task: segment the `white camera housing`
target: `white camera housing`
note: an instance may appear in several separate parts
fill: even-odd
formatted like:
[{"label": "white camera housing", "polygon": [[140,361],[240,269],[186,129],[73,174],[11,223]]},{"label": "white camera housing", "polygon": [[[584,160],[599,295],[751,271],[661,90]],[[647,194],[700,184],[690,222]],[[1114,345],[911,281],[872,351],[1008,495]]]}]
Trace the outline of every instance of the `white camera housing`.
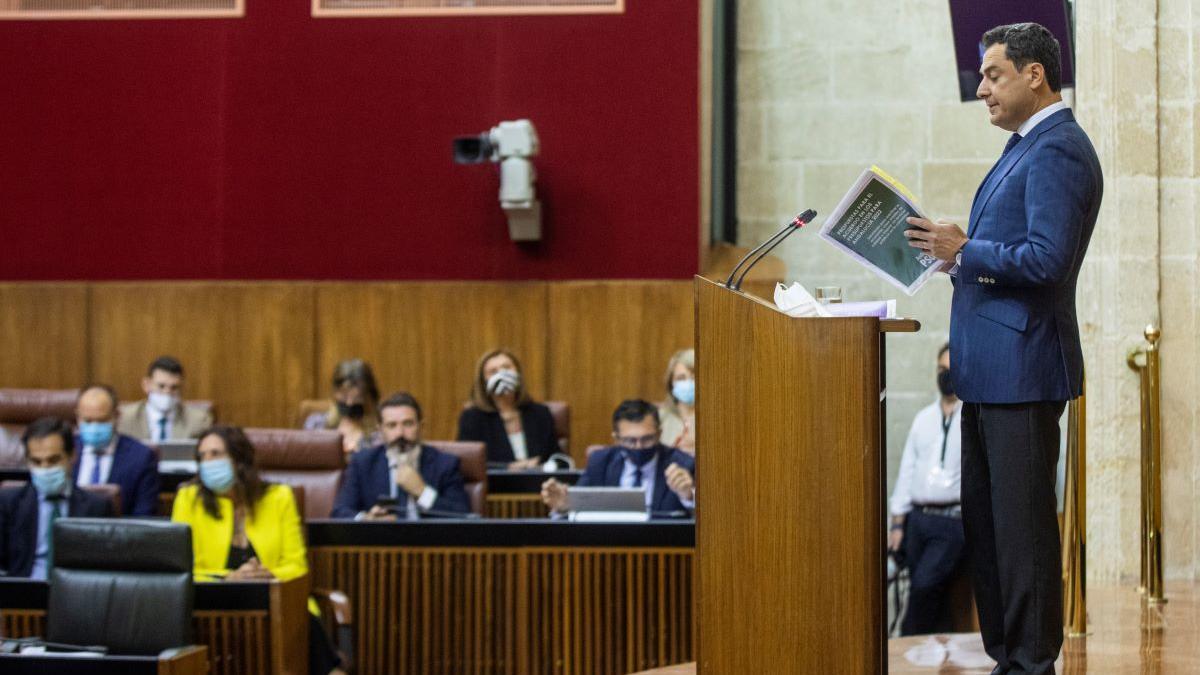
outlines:
[{"label": "white camera housing", "polygon": [[490,130],[489,139],[492,150],[491,161],[500,163],[500,183],[499,198],[508,222],[510,237],[513,241],[537,241],[541,239],[541,205],[536,196],[536,171],[530,159],[538,154],[539,143],[535,128],[528,119],[501,122]]}]

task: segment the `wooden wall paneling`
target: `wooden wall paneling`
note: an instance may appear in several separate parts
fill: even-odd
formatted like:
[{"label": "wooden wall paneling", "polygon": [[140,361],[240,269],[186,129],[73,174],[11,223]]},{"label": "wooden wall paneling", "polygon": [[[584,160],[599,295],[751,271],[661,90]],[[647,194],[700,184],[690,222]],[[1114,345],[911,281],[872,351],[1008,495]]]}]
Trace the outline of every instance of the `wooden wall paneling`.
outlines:
[{"label": "wooden wall paneling", "polygon": [[93,285],[90,340],[94,379],[114,385],[124,400],[143,398],[139,383],[149,362],[158,355],[169,354],[181,359],[186,374],[185,398],[214,400],[220,421],[246,426],[291,426],[297,401],[314,395],[313,360],[314,292],[311,284],[291,283],[191,282],[155,283],[109,283]]},{"label": "wooden wall paneling", "polygon": [[86,284],[64,283],[0,283],[0,342],[3,346],[3,354],[0,358],[0,387],[61,389],[79,387],[89,377],[87,339],[88,291]]},{"label": "wooden wall paneling", "polygon": [[693,295],[691,281],[591,281],[553,283],[549,288],[550,399],[567,400],[572,406],[571,452],[582,466],[587,445],[611,442],[611,414],[617,404],[626,398],[642,397],[655,403],[665,398],[664,377],[668,360],[674,351],[693,346]]},{"label": "wooden wall paneling", "polygon": [[546,318],[547,292],[545,283],[465,282],[400,282],[392,283],[344,283],[322,284],[317,287],[317,379],[319,396],[328,396],[330,376],[338,360],[361,356],[373,366],[382,395],[406,389],[420,400],[425,417],[424,436],[429,439],[452,439],[456,436],[458,416],[469,395],[477,358],[486,351],[499,346],[511,348],[521,361],[530,391],[537,400],[547,399]]}]

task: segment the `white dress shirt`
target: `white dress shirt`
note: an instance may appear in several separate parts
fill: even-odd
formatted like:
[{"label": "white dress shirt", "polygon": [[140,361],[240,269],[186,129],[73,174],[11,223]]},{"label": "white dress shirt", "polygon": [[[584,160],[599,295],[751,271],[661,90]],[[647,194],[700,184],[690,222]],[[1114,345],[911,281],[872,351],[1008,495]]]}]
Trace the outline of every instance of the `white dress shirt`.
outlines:
[{"label": "white dress shirt", "polygon": [[943,416],[941,398],[919,411],[915,417],[904,447],[900,469],[890,503],[892,516],[910,513],[914,505],[935,505],[956,504],[960,502],[961,460],[961,401],[956,403],[949,417]]},{"label": "white dress shirt", "polygon": [[524,460],[528,458],[526,439],[523,430],[512,434],[508,434],[508,439],[516,460]]},{"label": "white dress shirt", "polygon": [[1059,101],[1044,108],[1033,115],[1020,126],[1017,132],[1021,137],[1025,137],[1041,122],[1053,114],[1062,110],[1067,109],[1067,105],[1063,102]]},{"label": "white dress shirt", "polygon": [[84,446],[76,482],[79,485],[93,485],[91,478],[96,462],[99,461],[100,469],[99,480],[96,484],[108,483],[118,436],[115,432],[107,447],[97,449],[93,446]]},{"label": "white dress shirt", "polygon": [[[386,450],[390,476],[390,497],[400,499],[400,488],[396,481],[396,472],[402,464],[406,464],[418,471],[421,450],[420,446],[403,453],[390,446]],[[410,520],[415,520],[419,518],[419,510],[429,510],[437,499],[438,493],[436,489],[427,485],[418,498],[414,499],[407,493],[403,495],[406,499],[406,517]]]},{"label": "white dress shirt", "polygon": [[57,518],[64,518],[69,516],[69,507],[70,487],[68,486],[61,499],[55,500],[47,500],[41,493],[37,491],[38,518],[36,532],[35,555],[30,578],[37,580],[46,580],[47,574],[49,547],[49,529],[51,512],[57,502],[59,512]]},{"label": "white dress shirt", "polygon": [[[172,430],[175,419],[174,408],[165,413],[161,412],[147,403],[145,407],[148,429],[149,433],[147,438],[157,442],[165,441],[171,438]],[[165,431],[165,437],[160,432],[160,421],[165,417],[167,421]]]}]

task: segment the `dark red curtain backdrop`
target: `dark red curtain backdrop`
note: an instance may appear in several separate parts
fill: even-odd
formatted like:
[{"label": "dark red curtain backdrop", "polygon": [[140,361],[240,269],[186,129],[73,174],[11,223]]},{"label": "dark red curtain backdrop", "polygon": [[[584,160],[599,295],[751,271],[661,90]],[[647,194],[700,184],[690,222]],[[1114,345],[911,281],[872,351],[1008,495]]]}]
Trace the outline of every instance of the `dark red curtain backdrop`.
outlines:
[{"label": "dark red curtain backdrop", "polygon": [[[0,22],[0,278],[8,280],[190,278],[269,279],[456,279],[683,278],[697,271],[698,261],[698,9],[684,0],[630,0],[624,15],[463,18],[313,19],[307,0],[247,0],[247,16],[237,20]],[[451,139],[521,116],[534,121],[543,149],[536,161],[546,234],[539,245],[510,243],[499,203],[495,165],[459,166],[451,163]]]}]

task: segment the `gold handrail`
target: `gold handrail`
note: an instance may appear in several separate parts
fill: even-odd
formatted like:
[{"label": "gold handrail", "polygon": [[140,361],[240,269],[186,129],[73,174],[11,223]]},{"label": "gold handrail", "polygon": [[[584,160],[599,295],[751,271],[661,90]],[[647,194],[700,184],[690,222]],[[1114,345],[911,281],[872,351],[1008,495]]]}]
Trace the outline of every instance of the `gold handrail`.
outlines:
[{"label": "gold handrail", "polygon": [[1085,393],[1069,403],[1064,495],[1063,560],[1064,627],[1069,638],[1086,636],[1087,611],[1086,606],[1086,482],[1085,478],[1086,438],[1086,410]]},{"label": "gold handrail", "polygon": [[1144,594],[1147,602],[1154,604],[1165,603],[1162,549],[1162,496],[1161,475],[1162,467],[1161,418],[1161,366],[1159,345],[1161,330],[1153,323],[1146,327],[1144,334],[1147,343],[1129,351],[1126,364],[1140,376],[1141,424],[1141,532],[1140,560],[1141,564],[1139,592]]}]

